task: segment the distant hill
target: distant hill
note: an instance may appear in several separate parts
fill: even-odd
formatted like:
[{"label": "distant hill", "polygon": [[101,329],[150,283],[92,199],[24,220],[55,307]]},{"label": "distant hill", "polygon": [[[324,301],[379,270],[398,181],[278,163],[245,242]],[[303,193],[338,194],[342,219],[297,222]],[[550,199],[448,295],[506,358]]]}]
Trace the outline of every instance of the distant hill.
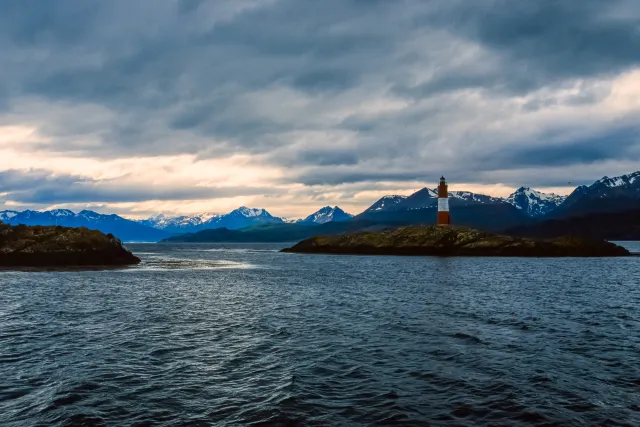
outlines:
[{"label": "distant hill", "polygon": [[107,215],[101,214],[88,210],[84,210],[76,214],[72,211],[64,209],[46,211],[40,211],[26,210],[21,212],[15,211],[0,211],[0,221],[10,225],[17,225],[22,224],[32,226],[38,225],[45,226],[57,225],[65,227],[85,227],[89,229],[98,230],[106,234],[110,233],[123,241],[155,242],[171,236],[171,233],[146,226],[135,221],[126,219],[114,214]]},{"label": "distant hill", "polygon": [[289,242],[298,241],[315,235],[334,234],[364,229],[377,225],[366,221],[360,221],[351,220],[347,221],[333,221],[322,224],[308,223],[296,223],[264,224],[238,230],[230,230],[225,228],[204,230],[199,232],[182,235],[169,238],[163,241],[164,243],[177,242]]},{"label": "distant hill", "polygon": [[513,227],[507,230],[507,234],[529,237],[549,238],[567,235],[571,235],[611,240],[640,240],[640,209],[619,212],[597,212],[575,217],[547,220],[524,226]]}]

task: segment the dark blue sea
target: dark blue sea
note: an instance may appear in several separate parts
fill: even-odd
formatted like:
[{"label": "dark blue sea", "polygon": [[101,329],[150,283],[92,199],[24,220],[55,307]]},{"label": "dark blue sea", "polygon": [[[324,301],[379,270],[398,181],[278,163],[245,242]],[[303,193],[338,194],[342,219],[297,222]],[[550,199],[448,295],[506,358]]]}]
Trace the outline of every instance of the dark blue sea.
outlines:
[{"label": "dark blue sea", "polygon": [[520,259],[336,256],[281,254],[274,245],[128,245],[144,262],[140,267],[102,271],[0,271],[0,426],[253,426],[491,425],[640,426],[640,258],[598,259]]}]

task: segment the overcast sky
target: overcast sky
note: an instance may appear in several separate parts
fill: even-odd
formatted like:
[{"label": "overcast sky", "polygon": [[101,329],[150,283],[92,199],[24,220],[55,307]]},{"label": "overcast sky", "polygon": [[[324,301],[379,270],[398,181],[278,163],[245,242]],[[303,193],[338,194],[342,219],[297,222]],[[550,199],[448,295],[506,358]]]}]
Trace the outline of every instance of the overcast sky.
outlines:
[{"label": "overcast sky", "polygon": [[277,216],[301,216],[331,203],[356,214],[384,194],[408,194],[424,186],[434,187],[443,173],[453,187],[502,196],[522,185],[566,194],[575,185],[640,169],[640,3],[636,0],[105,0],[0,0],[0,209],[86,208],[138,217],[157,213],[225,212],[242,205],[266,208]]}]

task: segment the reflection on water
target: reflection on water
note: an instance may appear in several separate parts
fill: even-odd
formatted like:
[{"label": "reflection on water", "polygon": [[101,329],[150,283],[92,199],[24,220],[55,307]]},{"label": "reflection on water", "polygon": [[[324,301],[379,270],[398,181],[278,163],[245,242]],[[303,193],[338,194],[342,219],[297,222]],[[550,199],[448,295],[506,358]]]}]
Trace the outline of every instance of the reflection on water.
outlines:
[{"label": "reflection on water", "polygon": [[[177,259],[163,258],[160,256],[149,255],[139,266],[140,269],[149,270],[154,270],[158,271],[163,270],[180,270],[184,269],[189,270],[200,270],[223,269],[236,268],[234,269],[245,268],[256,268],[258,267],[251,264],[231,261],[219,260],[195,259]],[[128,269],[132,272],[136,272],[136,269]]]}]

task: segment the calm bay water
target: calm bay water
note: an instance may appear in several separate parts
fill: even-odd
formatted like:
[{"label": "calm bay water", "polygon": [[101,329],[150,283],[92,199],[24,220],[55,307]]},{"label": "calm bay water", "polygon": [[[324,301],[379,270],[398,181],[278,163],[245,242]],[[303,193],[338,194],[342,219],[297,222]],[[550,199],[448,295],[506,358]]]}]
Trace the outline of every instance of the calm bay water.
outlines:
[{"label": "calm bay water", "polygon": [[0,425],[333,425],[640,425],[640,258],[612,259],[518,259],[307,256],[277,253],[278,245],[133,245],[129,247],[145,261],[140,267],[111,271],[0,272]]}]

